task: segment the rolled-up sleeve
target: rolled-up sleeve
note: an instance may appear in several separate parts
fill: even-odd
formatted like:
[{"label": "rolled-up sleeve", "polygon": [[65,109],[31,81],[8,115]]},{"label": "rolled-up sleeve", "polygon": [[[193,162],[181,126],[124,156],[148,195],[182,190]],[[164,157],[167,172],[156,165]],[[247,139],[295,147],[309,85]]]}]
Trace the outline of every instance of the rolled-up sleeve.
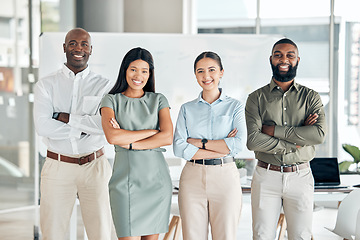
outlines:
[{"label": "rolled-up sleeve", "polygon": [[174,155],[178,157],[182,158],[186,160],[191,160],[192,158],[199,149],[200,148],[198,148],[191,144],[187,143],[187,139],[189,136],[186,124],[186,112],[185,107],[183,104],[182,106],[179,113],[176,125],[174,136],[173,147]]},{"label": "rolled-up sleeve", "polygon": [[242,151],[245,145],[246,141],[246,128],[244,110],[244,106],[239,101],[238,103],[234,110],[233,119],[233,128],[236,128],[238,131],[235,137],[228,137],[224,139],[225,142],[230,151],[230,156],[234,156],[241,151]]}]

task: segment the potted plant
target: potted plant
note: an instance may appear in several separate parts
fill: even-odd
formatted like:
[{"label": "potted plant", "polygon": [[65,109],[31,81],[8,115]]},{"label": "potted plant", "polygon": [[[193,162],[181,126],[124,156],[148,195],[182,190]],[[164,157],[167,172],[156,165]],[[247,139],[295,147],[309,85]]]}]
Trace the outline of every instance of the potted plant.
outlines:
[{"label": "potted plant", "polygon": [[246,161],[247,160],[235,158],[235,162],[236,166],[238,169],[240,175],[241,183],[244,184],[246,183],[247,179]]},{"label": "potted plant", "polygon": [[355,164],[355,172],[359,173],[359,165],[358,167],[360,160],[360,151],[358,147],[348,144],[343,144],[342,146],[344,150],[348,153],[353,157],[353,161],[344,161],[339,164],[339,166],[340,172],[344,173],[345,172],[350,172],[349,169],[351,165]]}]

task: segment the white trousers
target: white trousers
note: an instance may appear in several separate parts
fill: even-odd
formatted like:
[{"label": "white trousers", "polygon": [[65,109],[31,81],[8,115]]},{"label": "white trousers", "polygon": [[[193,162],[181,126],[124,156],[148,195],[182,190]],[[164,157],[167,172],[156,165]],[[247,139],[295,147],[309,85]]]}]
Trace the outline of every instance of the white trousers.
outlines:
[{"label": "white trousers", "polygon": [[109,200],[108,183],[112,172],[110,164],[104,155],[89,163],[81,165],[63,162],[47,158],[42,169],[41,176],[40,220],[42,235],[42,240],[64,240],[68,231],[70,218],[77,195],[79,199],[82,216],[89,240],[111,240],[112,221]]},{"label": "white trousers", "polygon": [[276,235],[276,228],[282,206],[283,208],[287,224],[288,240],[310,240],[312,232],[313,199],[314,189],[314,181],[310,167],[296,172],[291,172],[283,173],[262,168],[257,166],[254,172],[251,188],[251,198],[253,225],[253,240],[274,240]]},{"label": "white trousers", "polygon": [[236,234],[241,212],[242,200],[242,193],[239,174],[234,162],[221,165],[209,166],[187,162],[183,169],[180,179],[179,190],[179,203],[180,215],[182,220],[183,240],[204,240],[208,239],[208,234],[209,222],[211,226],[212,240],[236,240]]}]

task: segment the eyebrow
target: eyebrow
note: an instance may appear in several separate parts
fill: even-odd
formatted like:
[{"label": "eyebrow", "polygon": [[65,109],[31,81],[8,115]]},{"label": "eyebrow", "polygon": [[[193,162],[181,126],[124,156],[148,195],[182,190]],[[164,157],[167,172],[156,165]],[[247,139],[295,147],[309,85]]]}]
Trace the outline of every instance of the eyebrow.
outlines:
[{"label": "eyebrow", "polygon": [[[69,43],[73,42],[77,42],[77,40],[73,39],[68,41],[70,42]],[[81,43],[88,43],[90,42],[86,40],[82,40],[84,41],[81,41]]]},{"label": "eyebrow", "polygon": [[[130,65],[129,68],[136,68],[137,70],[137,67],[135,66]],[[147,67],[143,67],[145,68],[140,68],[143,69],[150,69]]]},{"label": "eyebrow", "polygon": [[[207,69],[216,68],[215,66],[212,66],[208,67],[209,68]],[[200,68],[196,69],[196,71],[205,69],[203,68]]]},{"label": "eyebrow", "polygon": [[[275,53],[283,53],[281,51],[277,50],[275,51],[273,52]],[[293,51],[289,51],[285,53],[294,53],[295,54],[297,52]]]}]

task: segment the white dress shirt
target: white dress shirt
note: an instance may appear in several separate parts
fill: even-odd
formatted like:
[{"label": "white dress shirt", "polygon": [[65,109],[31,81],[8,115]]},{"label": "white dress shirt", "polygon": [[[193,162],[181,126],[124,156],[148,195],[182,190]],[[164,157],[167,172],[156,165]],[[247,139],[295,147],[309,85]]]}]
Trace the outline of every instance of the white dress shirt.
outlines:
[{"label": "white dress shirt", "polygon": [[[36,85],[34,91],[34,118],[35,128],[38,134],[44,137],[44,141],[50,151],[67,155],[74,155],[94,152],[104,146],[106,142],[101,123],[101,117],[99,113],[99,108],[102,97],[109,92],[112,86],[110,81],[97,74],[90,71],[88,67],[75,75],[64,63],[63,68],[39,80]],[[52,118],[53,112],[64,112],[70,114],[69,121],[67,124]]]}]

